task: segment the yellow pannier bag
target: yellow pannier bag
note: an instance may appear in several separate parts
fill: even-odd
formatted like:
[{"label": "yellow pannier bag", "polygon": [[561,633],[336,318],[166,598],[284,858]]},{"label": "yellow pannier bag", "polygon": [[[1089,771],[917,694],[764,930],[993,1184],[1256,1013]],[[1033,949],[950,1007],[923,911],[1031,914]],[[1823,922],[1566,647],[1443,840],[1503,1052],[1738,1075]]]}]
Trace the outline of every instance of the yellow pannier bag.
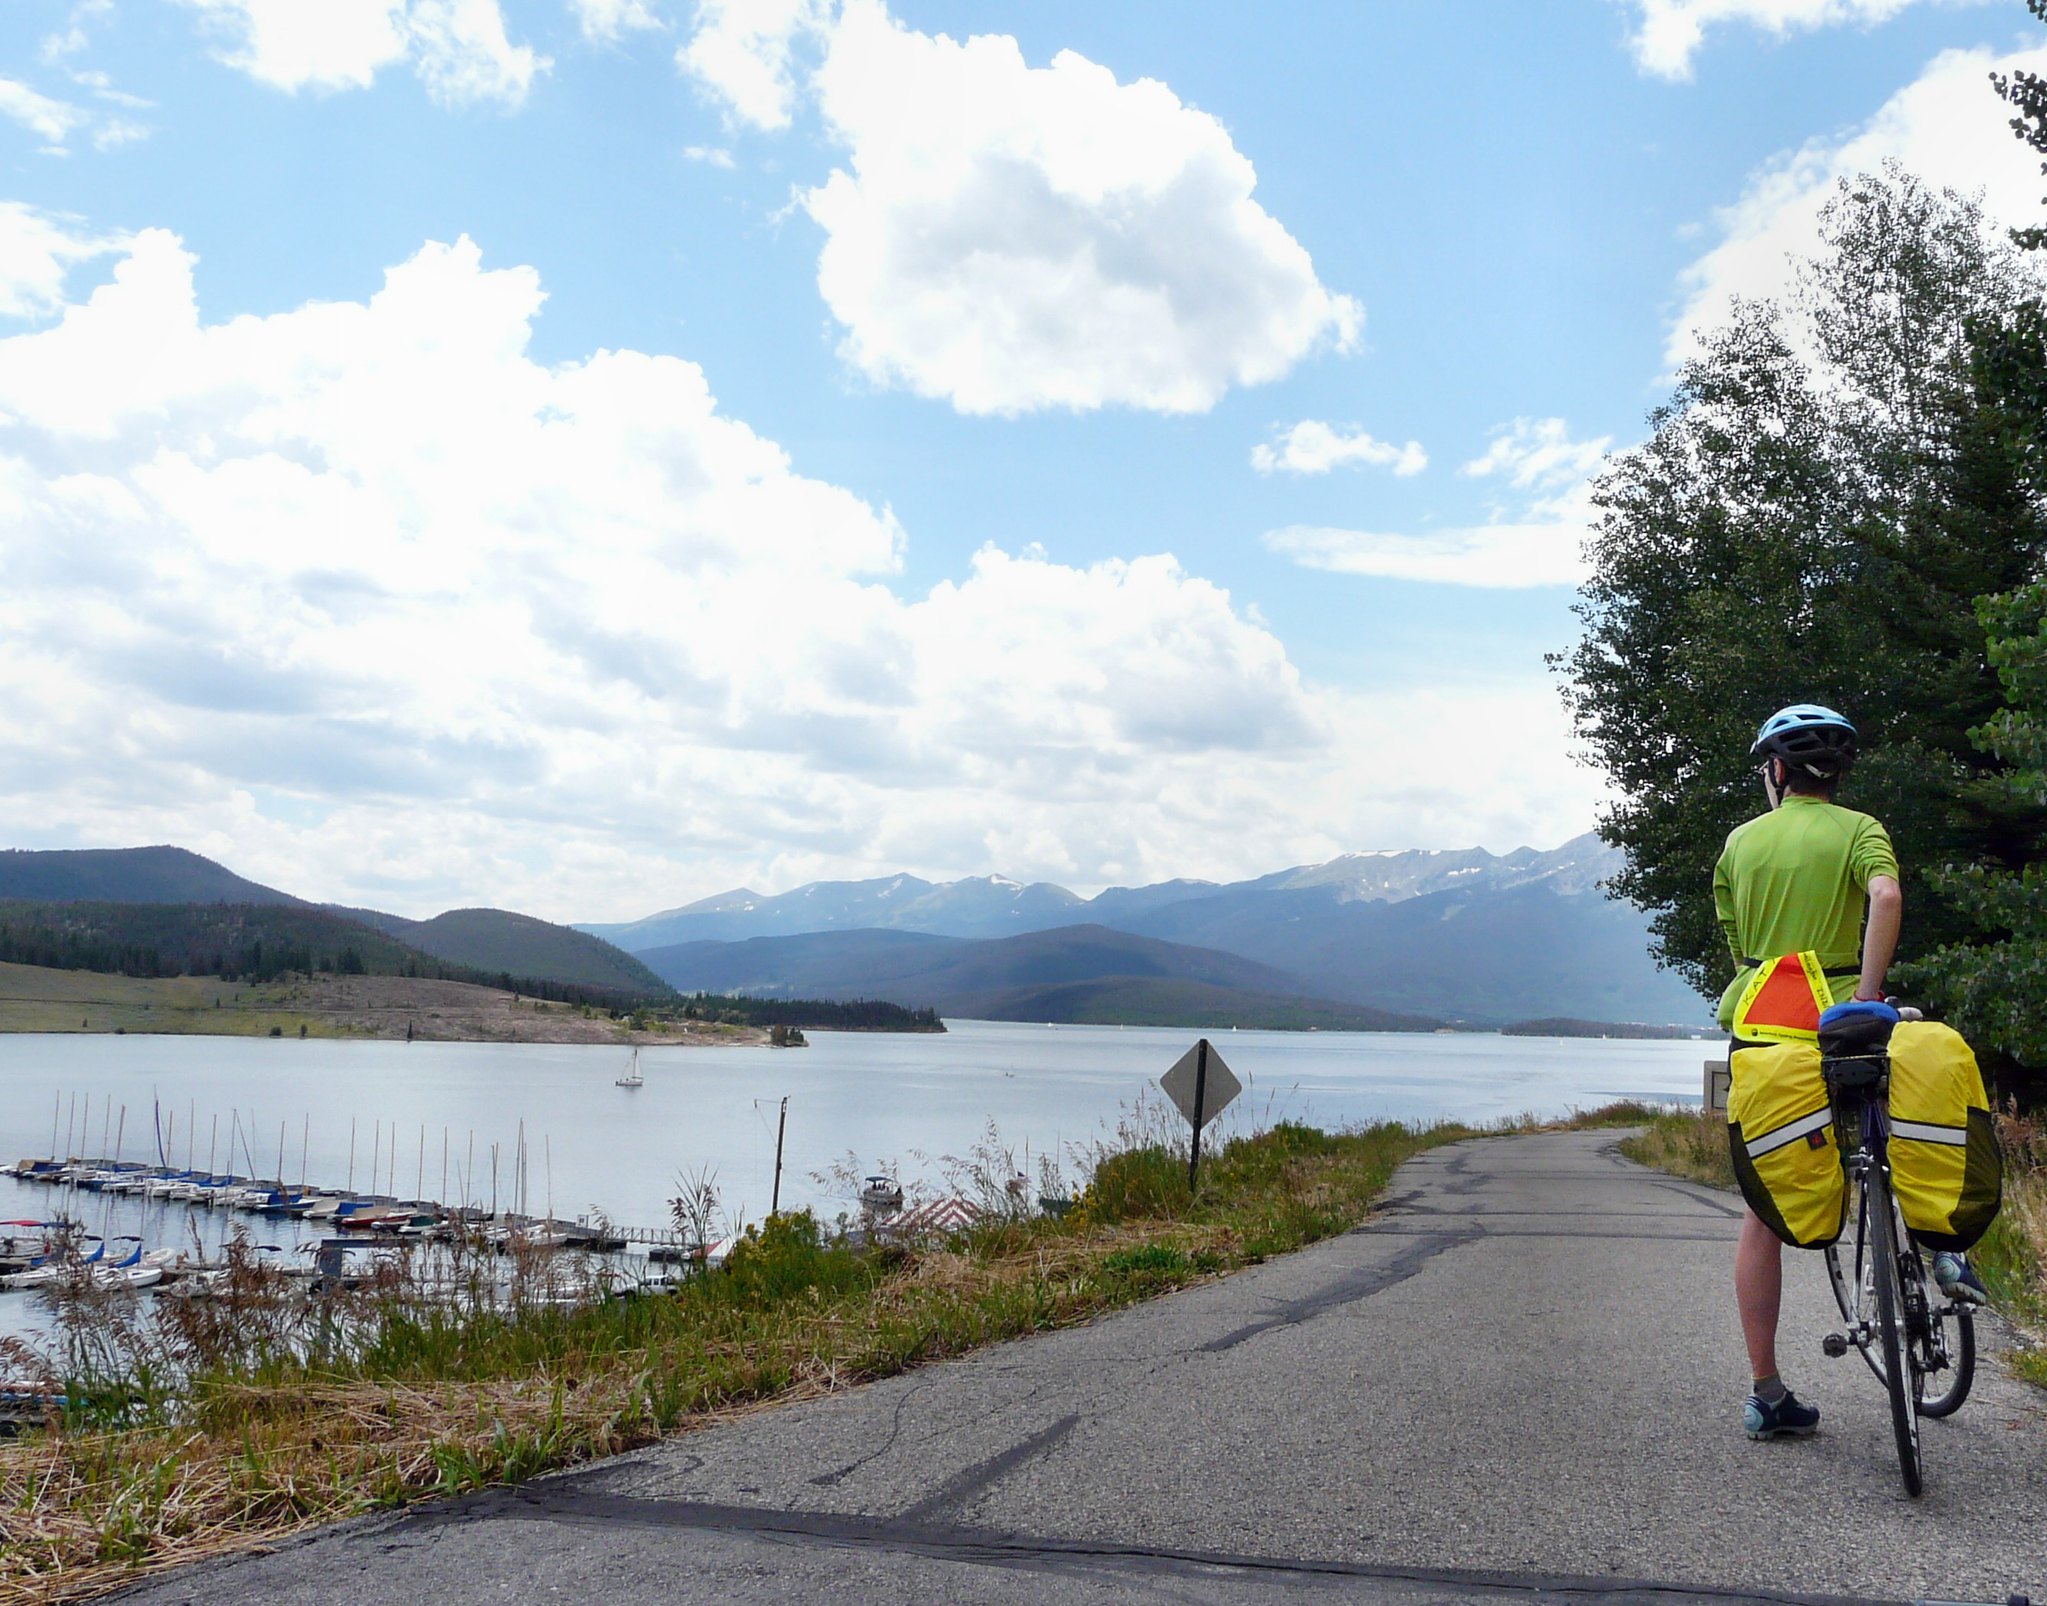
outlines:
[{"label": "yellow pannier bag", "polygon": [[1905,1220],[1917,1242],[1932,1249],[1962,1251],[1974,1246],[1995,1219],[2001,1206],[2002,1161],[1980,1071],[1970,1047],[1952,1028],[1934,1021],[1907,1021],[1894,1028],[1890,1042],[1890,1152],[1894,1189]]},{"label": "yellow pannier bag", "polygon": [[1837,1241],[1844,1225],[1846,1195],[1842,1162],[1836,1146],[1832,1112],[1815,1042],[1788,1041],[1735,1048],[1730,1056],[1729,1132],[1734,1172],[1750,1209],[1785,1243],[1802,1248],[1820,1248]]}]

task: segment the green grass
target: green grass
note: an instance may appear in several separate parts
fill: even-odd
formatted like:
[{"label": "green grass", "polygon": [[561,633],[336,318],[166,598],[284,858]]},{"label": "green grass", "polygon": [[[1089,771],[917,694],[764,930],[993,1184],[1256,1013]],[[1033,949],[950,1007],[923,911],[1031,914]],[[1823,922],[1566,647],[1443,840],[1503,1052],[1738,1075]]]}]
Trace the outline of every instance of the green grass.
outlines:
[{"label": "green grass", "polygon": [[211,977],[133,978],[110,974],[0,963],[0,1032],[101,1033],[123,1032],[265,1036],[271,1034],[297,1038],[303,1025],[308,1036],[353,1036],[330,1018],[292,1008],[297,989],[291,984],[230,982]]},{"label": "green grass", "polygon": [[1706,1184],[1731,1190],[1736,1188],[1725,1118],[1718,1115],[1695,1111],[1665,1110],[1651,1112],[1640,1135],[1621,1141],[1620,1152],[1637,1163]]}]

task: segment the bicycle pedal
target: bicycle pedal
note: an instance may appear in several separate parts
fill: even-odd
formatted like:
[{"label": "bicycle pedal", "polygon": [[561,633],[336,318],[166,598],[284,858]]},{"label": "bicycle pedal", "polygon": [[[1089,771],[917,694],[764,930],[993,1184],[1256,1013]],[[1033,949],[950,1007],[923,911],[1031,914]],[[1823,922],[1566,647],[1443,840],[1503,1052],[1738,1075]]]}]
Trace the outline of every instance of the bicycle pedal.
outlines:
[{"label": "bicycle pedal", "polygon": [[1829,1333],[1822,1338],[1822,1352],[1830,1358],[1839,1358],[1845,1355],[1849,1348],[1849,1342],[1846,1336],[1840,1333]]}]

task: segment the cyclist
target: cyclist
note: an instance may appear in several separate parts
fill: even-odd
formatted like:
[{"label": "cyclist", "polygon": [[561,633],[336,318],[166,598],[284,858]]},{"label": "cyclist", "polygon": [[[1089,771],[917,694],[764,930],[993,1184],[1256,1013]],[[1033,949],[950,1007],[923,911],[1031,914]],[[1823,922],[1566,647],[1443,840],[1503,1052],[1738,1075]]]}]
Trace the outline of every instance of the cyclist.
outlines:
[{"label": "cyclist", "polygon": [[[1843,715],[1817,704],[1797,704],[1782,709],[1765,721],[1750,752],[1761,761],[1761,776],[1771,809],[1730,832],[1714,873],[1714,906],[1737,963],[1737,974],[1719,1003],[1720,1024],[1732,1032],[1736,1007],[1757,966],[1783,954],[1816,952],[1834,1001],[1881,998],[1900,929],[1902,904],[1897,861],[1888,833],[1878,820],[1833,802],[1842,776],[1856,759],[1856,730]],[[1744,1406],[1744,1427],[1752,1439],[1810,1434],[1818,1424],[1819,1410],[1797,1399],[1780,1379],[1775,1350],[1782,1289],[1782,1243],[1752,1209],[1745,1213],[1736,1255],[1735,1292],[1754,1384]]]}]

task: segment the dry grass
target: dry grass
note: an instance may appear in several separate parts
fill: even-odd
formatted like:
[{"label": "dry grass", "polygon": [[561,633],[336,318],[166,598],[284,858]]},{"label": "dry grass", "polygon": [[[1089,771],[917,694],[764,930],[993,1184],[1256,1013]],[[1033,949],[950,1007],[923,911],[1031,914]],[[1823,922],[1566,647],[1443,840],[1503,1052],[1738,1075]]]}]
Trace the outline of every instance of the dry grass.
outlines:
[{"label": "dry grass", "polygon": [[1200,1195],[1188,1196],[1184,1154],[1152,1145],[1097,1155],[1093,1183],[1062,1222],[998,1204],[975,1231],[936,1245],[867,1251],[821,1234],[806,1214],[771,1219],[719,1273],[694,1279],[672,1294],[562,1308],[425,1302],[397,1271],[310,1330],[319,1306],[294,1301],[250,1255],[221,1305],[160,1303],[146,1320],[133,1307],[88,1301],[73,1311],[63,1375],[76,1403],[69,1417],[0,1447],[0,1603],[38,1603],[100,1594],[176,1564],[266,1545],[308,1526],[419,1498],[509,1482],[795,1400],[811,1398],[1002,1339],[1070,1324],[1343,1230],[1361,1219],[1402,1158],[1469,1131],[1388,1126],[1336,1136],[1288,1125],[1223,1145],[1205,1164]]},{"label": "dry grass", "polygon": [[1639,1135],[1621,1141],[1620,1152],[1637,1163],[1706,1184],[1731,1190],[1737,1187],[1732,1168],[1726,1120],[1717,1114],[1687,1110],[1658,1112]]},{"label": "dry grass", "polygon": [[2014,1353],[2013,1368],[2033,1382],[2047,1388],[2047,1118],[2020,1114],[2013,1104],[1998,1112],[1998,1132],[2006,1163],[2003,1209],[1997,1222],[1971,1255],[1999,1310],[2015,1324],[2026,1344]]}]

